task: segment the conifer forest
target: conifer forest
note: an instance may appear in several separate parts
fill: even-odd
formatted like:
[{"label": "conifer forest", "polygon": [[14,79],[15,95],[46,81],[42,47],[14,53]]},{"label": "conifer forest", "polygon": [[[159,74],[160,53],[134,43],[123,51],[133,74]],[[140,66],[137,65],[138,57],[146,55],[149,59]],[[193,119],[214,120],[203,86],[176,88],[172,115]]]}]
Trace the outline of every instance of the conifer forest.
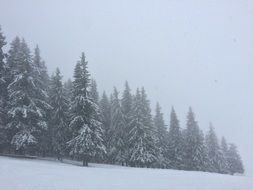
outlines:
[{"label": "conifer forest", "polygon": [[5,34],[1,28],[0,34],[0,154],[54,158],[60,161],[67,159],[81,161],[83,166],[87,166],[91,163],[99,163],[124,166],[129,167],[171,169],[179,170],[198,171],[226,174],[244,173],[244,168],[240,154],[234,142],[227,142],[225,137],[220,137],[215,130],[215,123],[210,123],[209,130],[204,132],[198,122],[198,116],[194,112],[194,108],[190,106],[184,122],[178,120],[176,106],[171,108],[170,114],[162,112],[162,105],[157,103],[155,109],[151,108],[149,97],[144,87],[132,89],[130,84],[126,81],[121,93],[115,86],[112,92],[103,92],[103,86],[97,85],[96,80],[89,72],[89,55],[82,52],[76,59],[76,63],[73,73],[73,78],[66,80],[61,73],[61,68],[57,68],[52,74],[48,72],[46,63],[40,54],[39,46],[29,47],[24,38],[16,37],[10,42],[6,41]]}]

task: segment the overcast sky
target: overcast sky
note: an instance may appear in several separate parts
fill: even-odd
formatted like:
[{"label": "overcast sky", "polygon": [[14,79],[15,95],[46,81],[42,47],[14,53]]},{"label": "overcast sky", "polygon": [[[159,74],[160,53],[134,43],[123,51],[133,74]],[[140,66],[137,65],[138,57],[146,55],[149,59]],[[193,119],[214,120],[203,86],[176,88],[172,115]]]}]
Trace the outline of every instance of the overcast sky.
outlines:
[{"label": "overcast sky", "polygon": [[161,104],[165,118],[168,124],[171,106],[174,106],[181,122],[181,127],[185,128],[186,114],[190,105],[193,109],[200,126],[205,132],[208,128],[209,122],[212,122],[219,136],[224,135],[228,140],[237,144],[246,166],[246,171],[253,176],[253,21],[253,0],[204,0],[152,0],[129,0],[125,1],[115,0],[98,1],[94,0],[76,1],[30,0],[0,0],[0,25],[9,43],[16,35],[25,38],[32,49],[37,43],[46,62],[50,73],[57,67],[60,68],[66,79],[72,77],[74,67],[82,52],[85,51],[89,65],[89,69],[92,75],[97,81],[100,92],[104,90],[110,93],[114,85],[122,91],[125,80],[128,80],[133,92],[137,86],[145,86],[153,108],[157,100]]}]

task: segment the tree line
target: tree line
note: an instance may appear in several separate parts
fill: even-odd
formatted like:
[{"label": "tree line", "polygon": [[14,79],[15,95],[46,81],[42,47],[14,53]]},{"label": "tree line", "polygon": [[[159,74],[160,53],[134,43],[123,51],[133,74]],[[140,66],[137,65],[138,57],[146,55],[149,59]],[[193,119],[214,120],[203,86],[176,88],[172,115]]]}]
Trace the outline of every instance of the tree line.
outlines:
[{"label": "tree line", "polygon": [[119,164],[134,167],[167,168],[183,170],[206,171],[227,174],[244,173],[243,163],[235,145],[231,143],[227,143],[224,137],[219,140],[211,123],[209,131],[205,135],[199,127],[192,109],[188,111],[186,128],[181,128],[174,108],[172,107],[169,126],[165,124],[160,105],[157,103],[154,117],[152,113],[150,103],[144,88],[137,88],[133,94],[128,83],[125,83],[125,88],[121,95],[115,87],[109,97],[105,92],[99,97],[96,81],[92,79],[88,70],[86,57],[83,52],[74,69],[73,81],[69,80],[64,82],[59,68],[49,77],[46,66],[40,55],[40,51],[38,46],[31,52],[24,39],[17,37],[11,42],[8,52],[4,53],[3,49],[6,44],[5,38],[0,29],[0,149],[1,153],[22,154],[27,154],[41,156],[51,156],[56,157],[60,160],[67,158],[81,160],[84,166],[88,166],[88,162]]}]

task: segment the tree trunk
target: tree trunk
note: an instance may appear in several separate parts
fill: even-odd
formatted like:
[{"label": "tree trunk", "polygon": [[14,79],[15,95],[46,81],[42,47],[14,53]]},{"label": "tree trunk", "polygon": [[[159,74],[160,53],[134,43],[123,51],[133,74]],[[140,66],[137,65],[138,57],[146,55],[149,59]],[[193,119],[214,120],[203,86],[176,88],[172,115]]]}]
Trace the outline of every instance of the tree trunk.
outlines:
[{"label": "tree trunk", "polygon": [[88,166],[88,159],[85,155],[83,158],[83,166],[89,167]]}]

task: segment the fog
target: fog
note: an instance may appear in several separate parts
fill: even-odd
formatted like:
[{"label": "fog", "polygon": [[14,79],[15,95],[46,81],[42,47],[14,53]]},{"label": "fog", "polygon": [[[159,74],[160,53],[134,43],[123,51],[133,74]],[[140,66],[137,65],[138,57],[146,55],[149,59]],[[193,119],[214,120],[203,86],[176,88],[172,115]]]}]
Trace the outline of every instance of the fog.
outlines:
[{"label": "fog", "polygon": [[129,83],[133,93],[137,87],[145,86],[153,108],[157,100],[161,104],[166,121],[168,124],[171,106],[174,106],[180,120],[181,128],[185,127],[186,114],[190,105],[193,109],[200,126],[204,130],[208,129],[209,122],[212,122],[220,138],[223,134],[228,141],[237,144],[245,165],[246,173],[253,175],[253,116],[253,1],[239,1],[235,0],[209,1],[181,0],[135,1],[131,0],[125,1],[97,1],[93,0],[79,1],[54,1],[46,0],[36,1],[0,0],[1,9],[0,14],[0,25],[9,43],[16,35],[24,37],[31,47],[39,46],[43,57],[51,74],[57,66],[61,69],[65,79],[72,77],[74,67],[83,50],[89,62],[89,69],[96,80],[100,93],[104,90],[110,93],[114,85],[122,91],[126,79]]}]

